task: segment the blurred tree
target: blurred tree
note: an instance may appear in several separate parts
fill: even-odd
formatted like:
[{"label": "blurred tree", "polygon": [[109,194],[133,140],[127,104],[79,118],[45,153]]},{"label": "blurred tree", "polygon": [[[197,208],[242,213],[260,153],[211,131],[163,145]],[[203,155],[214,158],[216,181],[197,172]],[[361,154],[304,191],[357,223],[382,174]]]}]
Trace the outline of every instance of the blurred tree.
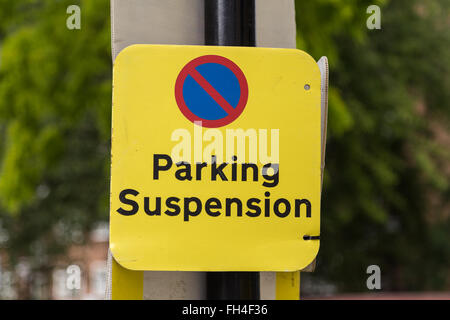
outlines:
[{"label": "blurred tree", "polygon": [[[302,277],[314,288],[314,284],[323,281],[335,284],[340,291],[366,291],[366,268],[372,264],[380,265],[382,274],[382,289],[387,290],[408,290],[441,289],[449,287],[450,245],[450,199],[449,195],[450,157],[449,103],[450,99],[450,2],[443,0],[421,1],[417,0],[375,1],[354,0],[342,2],[330,0],[308,1],[298,0],[297,4],[298,46],[319,58],[322,53],[330,57],[330,68],[329,125],[324,192],[322,197],[322,238],[316,273]],[[366,8],[372,4],[382,5],[381,30],[367,30],[366,25]]]},{"label": "blurred tree", "polygon": [[[54,255],[63,252],[67,245],[83,241],[83,237],[95,222],[107,219],[108,213],[111,87],[110,22],[109,0],[81,1],[28,0],[16,1],[0,0],[0,39],[1,47],[0,70],[0,220],[10,239],[3,244],[14,264],[21,255],[33,258],[30,262],[33,269],[39,269],[48,265]],[[68,30],[66,26],[66,8],[74,4],[80,5],[82,13],[82,30]]]},{"label": "blurred tree", "polygon": [[[445,0],[401,0],[391,1],[359,0],[297,0],[298,46],[318,59],[322,54],[330,57],[331,83],[327,162],[323,200],[322,244],[316,272],[302,278],[316,285],[322,280],[337,285],[339,290],[365,290],[366,267],[377,263],[382,269],[382,289],[403,290],[438,289],[448,286],[450,258],[449,135],[450,4]],[[96,221],[108,219],[111,74],[109,0],[39,0],[0,0],[0,227],[7,232],[0,245],[7,249],[13,264],[21,256],[31,257],[33,269],[44,268],[70,244],[83,241],[83,237]],[[382,6],[381,30],[368,30],[366,8],[373,3]],[[81,30],[66,29],[67,7],[74,4],[81,6]]]}]

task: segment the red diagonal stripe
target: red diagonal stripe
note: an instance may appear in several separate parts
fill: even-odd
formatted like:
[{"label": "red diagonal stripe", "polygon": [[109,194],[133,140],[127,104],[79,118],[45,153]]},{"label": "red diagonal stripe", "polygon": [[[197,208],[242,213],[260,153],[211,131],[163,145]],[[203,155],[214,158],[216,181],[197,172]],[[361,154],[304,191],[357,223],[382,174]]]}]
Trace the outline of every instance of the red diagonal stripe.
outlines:
[{"label": "red diagonal stripe", "polygon": [[235,110],[222,96],[194,67],[189,73],[193,78],[211,97],[218,103],[220,107],[222,107],[227,114],[232,114]]}]

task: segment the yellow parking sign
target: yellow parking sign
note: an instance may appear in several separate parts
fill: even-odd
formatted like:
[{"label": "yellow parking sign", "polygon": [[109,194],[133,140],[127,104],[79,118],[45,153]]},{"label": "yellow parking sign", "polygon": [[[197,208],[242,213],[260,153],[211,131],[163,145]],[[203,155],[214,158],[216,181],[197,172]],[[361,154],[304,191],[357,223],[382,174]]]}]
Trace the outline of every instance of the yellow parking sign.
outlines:
[{"label": "yellow parking sign", "polygon": [[295,271],[306,267],[316,256],[319,248],[321,169],[321,128],[320,71],[312,57],[301,50],[260,48],[188,46],[133,45],[122,51],[116,59],[114,69],[112,156],[111,174],[110,247],[115,260],[126,268],[134,270],[223,271]]}]

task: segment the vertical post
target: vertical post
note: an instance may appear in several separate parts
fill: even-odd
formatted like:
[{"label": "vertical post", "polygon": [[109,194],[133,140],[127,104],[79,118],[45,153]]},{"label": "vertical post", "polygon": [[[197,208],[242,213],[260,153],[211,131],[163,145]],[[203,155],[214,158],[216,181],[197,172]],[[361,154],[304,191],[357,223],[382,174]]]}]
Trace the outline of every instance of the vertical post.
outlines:
[{"label": "vertical post", "polygon": [[255,35],[255,0],[205,0],[205,42],[207,45],[230,46],[256,46]]},{"label": "vertical post", "polygon": [[[232,46],[255,46],[255,0],[205,0],[205,45]],[[231,299],[251,299],[256,300],[260,298],[259,277],[259,272],[209,272],[207,275],[207,295],[208,299],[230,300]]]},{"label": "vertical post", "polygon": [[[205,45],[205,39],[208,45],[234,45],[224,43],[224,38],[215,40],[211,37],[215,32],[220,33],[216,22],[214,13],[219,10],[214,8],[222,1],[222,7],[229,2],[241,2],[240,6],[233,5],[244,10],[254,7],[254,17],[243,12],[243,16],[250,17],[239,40],[241,46],[254,46],[256,41],[260,47],[296,48],[295,8],[293,0],[258,0],[255,6],[255,1],[243,0],[250,5],[242,7],[242,1],[230,0],[221,1],[211,0],[191,0],[187,1],[171,0],[111,0],[112,25],[111,27],[113,60],[126,47],[133,44],[166,44],[189,45]],[[213,275],[219,273],[187,272],[163,272],[145,271],[144,283],[143,287],[145,299],[204,299],[206,291],[206,273],[210,281]],[[287,298],[280,295],[284,290],[285,285],[300,285],[297,281],[293,281],[288,277],[279,277],[278,273],[272,272],[264,272],[260,278],[260,298],[267,299],[280,299]],[[111,293],[112,278],[119,277],[124,280],[119,283],[115,280],[114,291],[125,292],[121,288],[121,284],[129,284],[128,274],[124,274],[120,268],[113,268],[111,262],[108,268],[110,277],[108,281],[109,299],[113,297],[118,299],[123,298]],[[142,295],[138,282],[133,281],[136,285],[133,295],[127,293],[126,297],[140,299]],[[183,290],[174,289],[179,283],[183,283]],[[211,294],[214,290],[209,290],[211,299],[218,296]],[[208,287],[214,286],[214,282],[209,281]],[[298,292],[293,290],[292,297]],[[178,292],[183,292],[182,296],[178,296]],[[250,287],[243,284],[244,289]],[[239,42],[235,39],[233,43]]]},{"label": "vertical post", "polygon": [[300,271],[293,272],[276,272],[276,285],[275,300],[300,300]]}]

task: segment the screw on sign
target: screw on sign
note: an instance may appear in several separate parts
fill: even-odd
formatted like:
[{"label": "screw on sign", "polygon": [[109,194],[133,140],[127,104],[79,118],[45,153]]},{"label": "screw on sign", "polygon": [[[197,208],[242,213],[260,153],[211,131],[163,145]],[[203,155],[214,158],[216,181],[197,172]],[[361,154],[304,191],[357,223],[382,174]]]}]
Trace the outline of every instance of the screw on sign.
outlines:
[{"label": "screw on sign", "polygon": [[213,55],[206,55],[197,58],[189,62],[181,71],[177,78],[175,86],[175,97],[179,108],[186,118],[192,122],[200,124],[204,127],[215,128],[224,126],[229,124],[238,118],[243,111],[247,103],[248,97],[248,86],[246,78],[242,71],[235,63],[228,59],[221,56]]}]

